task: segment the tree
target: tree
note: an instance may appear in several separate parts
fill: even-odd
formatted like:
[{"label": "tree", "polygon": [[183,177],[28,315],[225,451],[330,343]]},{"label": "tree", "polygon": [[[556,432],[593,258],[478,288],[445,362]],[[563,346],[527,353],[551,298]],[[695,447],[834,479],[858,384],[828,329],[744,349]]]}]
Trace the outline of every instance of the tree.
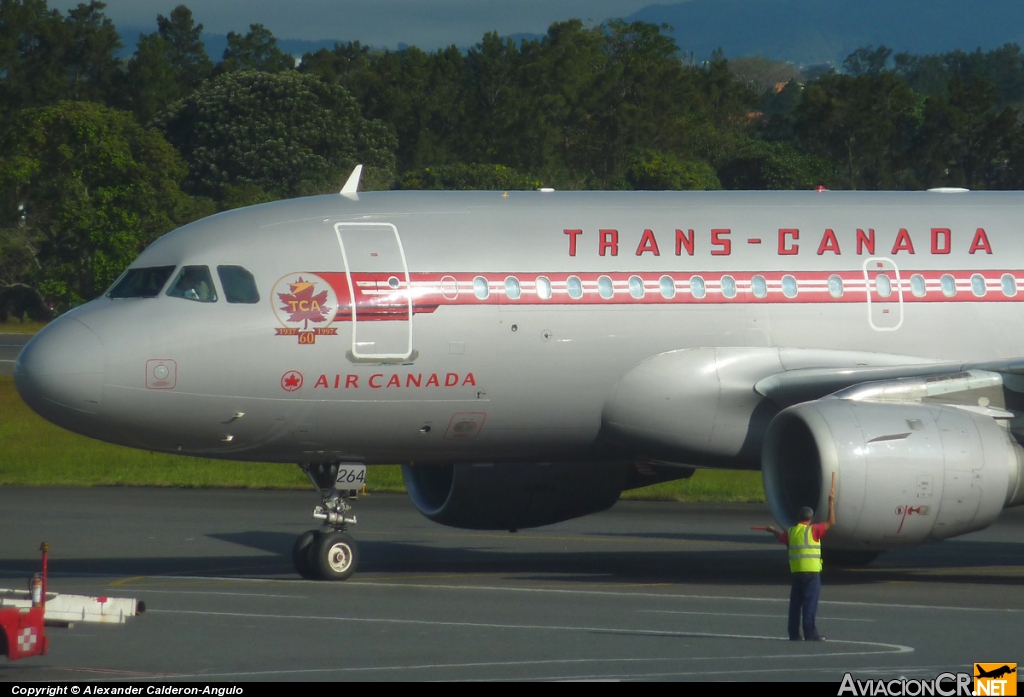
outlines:
[{"label": "tree", "polygon": [[63,85],[63,77],[53,52],[45,38],[55,33],[62,20],[58,12],[49,13],[45,0],[0,0],[0,76],[0,112],[10,114],[18,109],[45,101],[48,95],[59,91]]},{"label": "tree", "polygon": [[684,161],[707,160],[714,166],[744,138],[756,96],[734,80],[723,60],[706,67],[685,66],[667,29],[650,23],[614,21],[593,28],[575,20],[552,24],[544,38],[519,42],[490,33],[464,54],[453,46],[430,54],[413,47],[396,52],[370,50],[354,42],[304,56],[299,71],[345,87],[360,104],[365,117],[385,120],[394,127],[398,138],[397,160],[400,171],[419,172],[425,168],[468,163],[500,165],[531,174],[561,189],[622,187],[629,158],[640,148],[668,153]]},{"label": "tree", "polygon": [[532,158],[541,167],[535,167],[546,180],[558,182],[559,188],[593,187],[595,180],[605,180],[622,160],[609,150],[609,129],[615,126],[609,119],[609,90],[621,75],[622,64],[610,65],[603,35],[599,26],[588,30],[579,19],[551,24],[543,40],[524,43],[522,50],[525,54],[523,76],[530,86],[528,102],[533,113],[535,136],[531,143],[537,149]]},{"label": "tree", "polygon": [[793,144],[785,142],[773,143],[752,139],[736,150],[732,157],[719,168],[718,174],[724,188],[734,190],[809,190],[821,185],[831,186],[831,175],[829,163],[799,152]]},{"label": "tree", "polygon": [[530,118],[523,112],[530,107],[522,80],[522,62],[519,48],[512,39],[503,39],[495,32],[488,32],[482,41],[468,51],[464,63],[468,73],[467,90],[474,98],[466,105],[476,125],[475,132],[486,137],[474,139],[469,157],[489,161],[522,163],[517,153],[523,146],[520,137],[525,125],[522,120]]},{"label": "tree", "polygon": [[945,53],[920,56],[903,53],[896,55],[894,72],[907,81],[915,92],[923,96],[937,96],[948,97],[950,80],[955,77],[966,83],[978,79],[986,81],[995,87],[999,95],[998,107],[1024,104],[1024,54],[1018,44],[1008,44],[983,53],[980,48],[971,53],[958,50]]},{"label": "tree", "polygon": [[394,177],[395,138],[386,123],[364,120],[354,99],[342,88],[293,71],[274,73],[242,71],[224,74],[203,84],[194,94],[174,105],[156,121],[168,139],[182,154],[191,169],[187,181],[191,191],[219,199],[227,193],[223,187],[253,185],[279,198],[338,190],[356,163],[367,165],[363,180],[365,188],[389,187]]},{"label": "tree", "polygon": [[431,190],[534,190],[542,185],[540,181],[527,175],[523,175],[511,168],[500,165],[474,164],[457,164],[429,167],[408,173],[402,178],[399,189]]},{"label": "tree", "polygon": [[277,47],[277,40],[269,30],[259,23],[250,25],[248,34],[243,35],[230,31],[227,36],[228,46],[223,55],[223,62],[217,67],[226,72],[245,70],[254,70],[266,72],[277,72],[294,69],[296,60],[283,52]]},{"label": "tree", "polygon": [[323,48],[313,53],[308,53],[303,55],[298,68],[300,72],[315,75],[323,81],[344,86],[358,99],[362,96],[354,89],[354,84],[351,78],[354,74],[365,72],[373,59],[370,48],[355,40],[354,42],[336,43],[332,49]]},{"label": "tree", "polygon": [[717,190],[722,188],[714,169],[705,161],[685,161],[664,153],[649,151],[638,151],[631,159],[625,171],[625,179],[630,188],[637,190]]},{"label": "tree", "polygon": [[162,38],[156,32],[148,35],[141,35],[134,55],[128,63],[125,76],[126,92],[125,98],[128,105],[141,123],[148,123],[154,116],[163,111],[180,98],[180,90],[177,72],[168,57],[171,47],[170,43]]},{"label": "tree", "polygon": [[728,61],[729,68],[736,80],[757,94],[762,95],[768,92],[774,94],[781,91],[780,85],[785,85],[791,82],[798,81],[801,77],[800,70],[790,62],[776,61],[759,55],[747,57],[733,58]]},{"label": "tree", "polygon": [[112,22],[103,15],[104,3],[93,0],[69,10],[65,19],[59,11],[48,10],[45,0],[0,0],[0,107],[9,114],[22,108],[53,104],[62,99],[72,99],[105,102],[115,98],[120,72],[116,52],[123,46]]},{"label": "tree", "polygon": [[179,5],[172,12],[170,18],[157,15],[158,31],[147,35],[141,35],[134,55],[127,65],[125,82],[127,88],[124,103],[130,107],[141,123],[149,123],[157,114],[167,110],[172,103],[188,95],[213,73],[213,65],[206,53],[201,38],[202,24],[195,25],[191,12],[185,5]]},{"label": "tree", "polygon": [[64,310],[100,294],[143,249],[158,236],[204,212],[198,204],[179,190],[179,183],[187,171],[179,156],[157,131],[140,128],[130,114],[92,103],[62,102],[55,106],[24,110],[17,115],[6,140],[0,162],[0,249],[3,255],[4,284],[29,286],[51,306]]},{"label": "tree", "polygon": [[69,9],[67,18],[64,22],[64,27],[68,34],[68,49],[65,54],[64,66],[68,77],[68,88],[64,98],[103,102],[113,97],[120,71],[119,63],[116,54],[123,46],[111,20],[103,15],[105,3],[93,0],[88,5],[80,4],[75,8]]},{"label": "tree", "polygon": [[950,80],[948,98],[934,96],[926,98],[923,111],[923,120],[915,150],[924,186],[962,186],[974,189],[1003,188],[1006,165],[1020,132],[1017,113],[1013,108],[998,109],[999,95],[995,87],[982,79],[973,79],[966,83],[957,77]]},{"label": "tree", "polygon": [[866,75],[878,75],[885,70],[893,51],[883,45],[876,49],[869,45],[856,50],[845,59],[843,66],[847,73],[855,77]]},{"label": "tree", "polygon": [[856,189],[891,189],[906,186],[911,173],[909,152],[917,126],[919,101],[905,82],[890,72],[854,76],[835,74],[825,75],[805,88],[801,101],[793,116],[797,140],[804,152],[834,164],[833,178],[837,185]]},{"label": "tree", "polygon": [[200,83],[211,75],[214,67],[212,62],[206,52],[204,44],[201,39],[203,25],[195,23],[190,9],[184,5],[177,5],[168,17],[157,15],[158,34],[160,38],[167,42],[165,53],[168,61],[175,71],[179,94],[183,96],[190,94]]}]

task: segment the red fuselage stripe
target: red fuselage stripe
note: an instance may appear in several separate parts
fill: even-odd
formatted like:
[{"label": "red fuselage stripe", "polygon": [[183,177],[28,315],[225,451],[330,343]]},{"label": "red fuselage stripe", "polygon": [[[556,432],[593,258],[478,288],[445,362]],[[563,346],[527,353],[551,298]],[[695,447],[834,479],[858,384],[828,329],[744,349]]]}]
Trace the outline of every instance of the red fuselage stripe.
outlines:
[{"label": "red fuselage stripe", "polygon": [[[362,321],[405,319],[408,315],[408,302],[411,295],[414,313],[431,313],[444,306],[514,305],[559,306],[752,304],[807,304],[866,303],[869,293],[872,304],[955,302],[1024,302],[1024,270],[946,271],[898,270],[880,263],[881,268],[858,271],[818,272],[713,273],[709,272],[649,272],[508,274],[411,273],[408,284],[402,273],[356,273],[352,278],[357,300],[357,316]],[[351,320],[351,303],[346,274],[337,272],[315,272],[330,282],[339,299],[338,321]]]}]

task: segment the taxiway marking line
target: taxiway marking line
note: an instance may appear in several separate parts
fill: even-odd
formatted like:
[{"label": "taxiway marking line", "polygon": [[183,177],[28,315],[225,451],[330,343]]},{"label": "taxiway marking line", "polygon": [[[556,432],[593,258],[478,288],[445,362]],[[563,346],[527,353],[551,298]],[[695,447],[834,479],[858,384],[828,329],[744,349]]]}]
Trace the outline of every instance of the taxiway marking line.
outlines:
[{"label": "taxiway marking line", "polygon": [[[518,532],[514,539],[521,540],[563,542],[620,542],[624,539],[691,545],[705,546],[721,544],[739,544],[753,546],[772,546],[776,543],[764,542],[762,536],[750,535],[750,541],[742,540],[703,540],[660,538],[641,535],[619,535],[615,536],[598,534],[583,536],[553,535],[524,535]],[[417,537],[428,538],[476,538],[509,540],[510,536],[506,534],[450,532],[417,533]]]},{"label": "taxiway marking line", "polygon": [[[671,599],[789,603],[789,598],[766,598],[739,596],[719,596],[709,595],[599,591],[588,590],[511,587],[427,584],[412,584],[358,581],[348,580],[344,585],[361,586],[397,587],[463,591],[468,590],[564,594]],[[1024,609],[1016,608],[985,608],[886,603],[875,603],[852,601],[821,600],[818,605],[828,605],[862,607],[874,607],[894,609],[910,609],[987,612],[1024,613]]]},{"label": "taxiway marking line", "polygon": [[[790,667],[788,668],[773,668],[711,671],[707,670],[632,674],[610,675],[538,676],[518,676],[516,680],[575,681],[592,681],[597,680],[612,681],[633,680],[646,678],[694,676],[705,676],[794,672],[804,673],[813,672],[848,672],[839,667],[827,668]],[[465,682],[472,681],[489,682],[506,681],[508,678],[481,678],[477,679],[455,679],[450,682]],[[870,673],[872,669],[856,668],[859,673]],[[937,667],[932,670],[943,672],[947,671],[949,667]],[[827,657],[832,654],[819,654],[820,657]]]},{"label": "taxiway marking line", "polygon": [[98,673],[104,675],[119,675],[130,676],[120,679],[126,679],[137,680],[145,678],[154,679],[177,677],[179,674],[171,673],[155,673],[125,670],[84,667],[71,667],[51,666],[53,670],[72,672],[81,672]]},{"label": "taxiway marking line", "polygon": [[[675,637],[741,639],[761,641],[784,641],[786,637],[774,636],[656,630],[554,625],[523,625],[492,623],[484,623],[386,618],[367,618],[340,616],[302,615],[288,615],[215,611],[155,609],[146,612],[162,614],[179,614],[228,617],[240,617],[260,619],[317,620],[327,621],[459,627],[491,629],[511,629],[585,632]],[[845,640],[833,640],[831,644],[847,644],[882,647],[891,650],[871,653],[905,653],[915,651],[912,647],[891,643]]]},{"label": "taxiway marking line", "polygon": [[[821,653],[726,656],[677,656],[661,658],[593,658],[479,662],[440,664],[423,664],[400,666],[373,666],[245,671],[225,673],[177,674],[172,677],[190,679],[216,677],[223,678],[270,675],[342,673],[422,670],[435,670],[459,668],[479,668],[512,667],[575,664],[675,662],[688,661],[730,661],[822,658],[888,654],[894,652],[882,651]],[[811,668],[794,667],[789,669],[765,669],[764,672],[775,671],[804,671],[825,672],[842,670],[838,668]],[[740,672],[759,672],[751,669],[750,671],[715,671],[715,673]],[[568,678],[547,678],[536,676],[540,679],[572,679]],[[850,643],[867,643],[863,642],[845,642]]]},{"label": "taxiway marking line", "polygon": [[[739,617],[751,617],[783,619],[788,618],[788,615],[777,615],[759,614],[737,613],[706,612],[690,611],[656,610],[637,610],[638,613],[658,614],[691,615],[726,616]],[[827,617],[817,616],[817,619],[833,621],[877,622],[873,619],[832,617]]]},{"label": "taxiway marking line", "polygon": [[[348,580],[338,585],[339,589],[349,586],[380,587],[395,587],[399,589],[425,589],[433,591],[482,591],[512,593],[547,593],[555,595],[600,596],[613,596],[617,598],[650,598],[664,600],[741,601],[756,603],[789,603],[789,598],[759,598],[747,596],[702,596],[686,594],[660,593],[638,593],[634,591],[587,591],[568,589],[531,589],[527,587],[508,585],[457,585],[434,583],[400,583],[380,581],[365,581]],[[817,605],[832,605],[853,607],[884,608],[907,610],[945,610],[957,612],[1002,612],[1014,614],[1024,613],[1024,608],[988,608],[958,607],[950,605],[918,605],[902,603],[867,603],[856,601],[834,600],[821,600]],[[310,581],[299,578],[245,578],[237,576],[183,576],[173,575],[159,576],[143,576],[154,579],[207,581],[257,583],[326,583],[326,581]],[[83,574],[67,575],[96,576],[100,574]],[[35,572],[25,571],[30,574]]]},{"label": "taxiway marking line", "polygon": [[[180,594],[197,595],[228,596],[275,598],[304,599],[309,599],[309,596],[299,595],[269,594],[253,593],[231,592],[209,591],[167,590],[158,590],[150,588],[137,588],[148,594],[169,594],[176,595]],[[107,590],[119,590],[121,589],[111,587]]]}]

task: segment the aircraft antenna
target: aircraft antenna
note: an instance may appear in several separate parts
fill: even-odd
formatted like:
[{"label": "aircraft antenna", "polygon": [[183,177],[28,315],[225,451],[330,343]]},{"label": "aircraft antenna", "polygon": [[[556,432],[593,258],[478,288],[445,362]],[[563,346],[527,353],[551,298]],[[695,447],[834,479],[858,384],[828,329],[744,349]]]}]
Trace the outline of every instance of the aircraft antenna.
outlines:
[{"label": "aircraft antenna", "polygon": [[339,193],[344,196],[349,197],[357,195],[360,178],[363,168],[363,164],[357,164]]}]

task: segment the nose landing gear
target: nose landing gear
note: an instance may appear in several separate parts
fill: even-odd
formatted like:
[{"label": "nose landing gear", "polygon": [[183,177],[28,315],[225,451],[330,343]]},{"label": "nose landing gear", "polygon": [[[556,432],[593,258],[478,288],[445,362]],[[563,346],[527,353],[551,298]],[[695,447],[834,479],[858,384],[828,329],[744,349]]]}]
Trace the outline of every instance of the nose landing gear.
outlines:
[{"label": "nose landing gear", "polygon": [[359,551],[356,542],[347,532],[347,526],[356,524],[356,516],[347,514],[352,510],[349,500],[358,496],[358,489],[338,489],[340,469],[346,482],[353,482],[352,469],[359,469],[362,473],[361,481],[365,481],[365,465],[313,464],[306,463],[299,465],[323,499],[321,504],[314,508],[313,517],[322,522],[319,529],[306,531],[298,537],[293,547],[292,558],[296,570],[303,578],[340,581],[348,578],[358,569]]}]

